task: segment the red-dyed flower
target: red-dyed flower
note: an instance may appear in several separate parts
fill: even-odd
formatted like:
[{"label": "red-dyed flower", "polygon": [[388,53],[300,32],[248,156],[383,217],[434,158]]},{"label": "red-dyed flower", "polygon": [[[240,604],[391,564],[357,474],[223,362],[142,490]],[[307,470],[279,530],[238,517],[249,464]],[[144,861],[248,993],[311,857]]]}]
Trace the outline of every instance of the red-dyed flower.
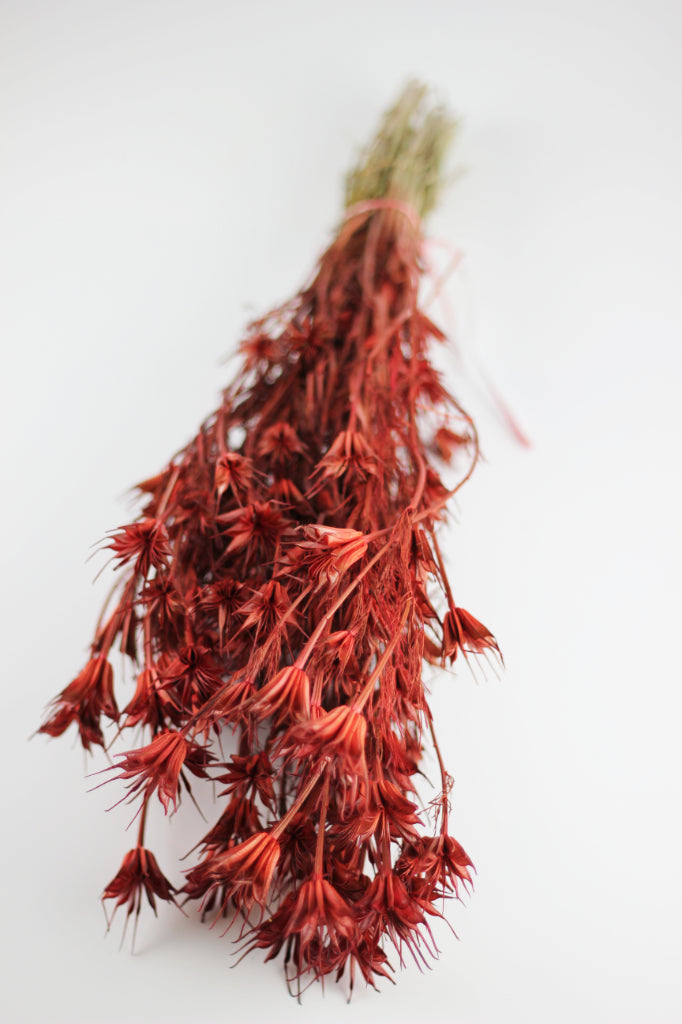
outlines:
[{"label": "red-dyed flower", "polygon": [[306,672],[293,665],[282,669],[259,691],[251,709],[259,721],[276,714],[276,721],[282,721],[287,716],[294,720],[310,718],[310,680]]},{"label": "red-dyed flower", "polygon": [[218,581],[203,588],[198,597],[197,605],[201,612],[210,614],[217,612],[217,622],[219,637],[222,642],[226,626],[231,623],[243,598],[243,583],[231,576],[226,576]]},{"label": "red-dyed flower", "polygon": [[377,781],[374,787],[374,799],[377,805],[381,808],[382,814],[386,819],[388,832],[392,838],[413,838],[417,836],[416,826],[421,825],[421,819],[417,811],[417,805],[405,795],[397,785],[384,778]]},{"label": "red-dyed flower", "polygon": [[126,854],[119,871],[103,892],[102,901],[116,899],[114,914],[121,905],[128,904],[127,919],[132,914],[139,915],[144,892],[153,911],[157,914],[156,898],[169,902],[176,903],[174,895],[177,891],[163,874],[153,853],[142,846],[137,846]]},{"label": "red-dyed flower", "polygon": [[151,580],[147,581],[140,593],[139,600],[145,609],[148,609],[161,628],[173,623],[176,618],[184,609],[184,596],[179,593],[172,578],[167,576],[157,576]]},{"label": "red-dyed flower", "polygon": [[285,931],[287,937],[296,935],[300,943],[299,950],[304,964],[312,948],[315,956],[319,955],[319,950],[328,944],[338,948],[343,942],[351,943],[356,933],[355,923],[349,906],[332,885],[326,881],[318,874],[314,875],[299,888]]},{"label": "red-dyed flower", "polygon": [[132,799],[141,792],[145,803],[155,790],[167,814],[171,801],[177,810],[178,790],[181,773],[186,769],[199,778],[207,778],[206,767],[214,758],[206,749],[188,740],[180,733],[167,730],[158,735],[150,744],[137,750],[129,751],[122,755],[123,759],[117,767],[121,770],[118,779],[133,780],[129,787]]},{"label": "red-dyed flower", "polygon": [[427,960],[420,947],[422,943],[427,954],[433,958],[437,952],[425,914],[425,908],[422,903],[410,895],[400,877],[390,869],[377,873],[356,908],[358,924],[361,931],[377,936],[384,932],[388,934],[397,950],[402,964],[402,947],[406,946],[416,961],[427,964]]},{"label": "red-dyed flower", "polygon": [[255,904],[265,906],[280,855],[279,841],[270,832],[260,832],[222,853],[209,855],[202,863],[188,873],[188,879],[183,891],[191,898],[203,896],[213,888],[222,887],[224,894],[224,902],[231,898],[241,907],[249,909]]},{"label": "red-dyed flower", "polygon": [[452,837],[446,834],[431,837],[412,837],[405,847],[396,864],[396,872],[404,879],[421,876],[436,895],[438,889],[442,892],[451,891],[457,894],[460,883],[471,884],[472,880],[470,870],[474,865],[460,844]]},{"label": "red-dyed flower", "polygon": [[124,527],[113,537],[108,547],[113,550],[120,566],[134,560],[134,570],[145,578],[151,567],[158,569],[165,565],[170,554],[167,530],[163,522],[152,517]]},{"label": "red-dyed flower", "polygon": [[345,671],[346,667],[354,656],[354,650],[357,639],[355,631],[351,629],[336,631],[327,637],[327,643],[331,649],[336,653],[341,671]]},{"label": "red-dyed flower", "polygon": [[282,875],[288,875],[294,878],[305,878],[313,873],[316,838],[316,831],[308,815],[303,813],[297,813],[292,818],[288,826],[280,835],[280,845],[281,851],[280,870]]},{"label": "red-dyed flower", "polygon": [[214,474],[214,485],[219,499],[230,487],[238,500],[248,495],[253,475],[253,468],[250,460],[235,452],[225,452],[216,462]]},{"label": "red-dyed flower", "polygon": [[367,541],[363,533],[353,529],[339,528],[316,525],[304,527],[303,532],[307,539],[300,542],[292,554],[292,561],[295,566],[304,566],[317,589],[330,584],[334,585],[344,572],[364,556],[367,550]]},{"label": "red-dyed flower", "polygon": [[320,716],[294,726],[289,731],[285,739],[285,752],[299,760],[310,758],[336,758],[345,773],[360,778],[366,778],[367,768],[365,757],[365,742],[368,723],[362,714],[349,705],[344,705],[327,712],[322,712]]},{"label": "red-dyed flower", "polygon": [[266,430],[258,443],[257,452],[259,456],[268,457],[273,465],[282,465],[290,461],[294,456],[305,454],[306,448],[295,431],[288,422],[278,421]]},{"label": "red-dyed flower", "polygon": [[218,517],[219,522],[229,524],[226,532],[232,539],[227,549],[228,553],[245,550],[248,554],[256,550],[261,556],[271,552],[277,541],[288,527],[288,519],[270,502],[254,502],[254,503]]},{"label": "red-dyed flower", "polygon": [[195,709],[203,705],[223,684],[220,665],[216,660],[209,648],[198,644],[188,643],[164,664],[161,674],[163,687],[178,706]]},{"label": "red-dyed flower", "polygon": [[286,622],[298,626],[298,618],[295,612],[290,611],[292,602],[286,590],[278,581],[270,580],[254,591],[251,595],[239,608],[239,615],[244,618],[240,629],[245,630],[255,625],[257,634],[269,634],[276,630],[279,623],[286,616]]},{"label": "red-dyed flower", "polygon": [[359,847],[365,844],[379,833],[382,823],[382,812],[374,806],[365,806],[362,812],[358,812],[358,808],[354,805],[348,816],[348,820],[341,820],[336,823],[331,830],[334,840],[336,850],[347,857],[355,857]]},{"label": "red-dyed flower", "polygon": [[377,473],[377,458],[370,445],[361,433],[346,430],[338,434],[325,456],[318,463],[316,473],[321,474],[322,478],[333,479],[346,475],[349,481],[356,480],[363,481]]},{"label": "red-dyed flower", "polygon": [[144,670],[138,674],[135,693],[124,710],[126,716],[124,724],[125,729],[139,724],[148,725],[155,731],[164,723],[166,716],[173,717],[172,702],[162,687],[157,667],[153,666]]},{"label": "red-dyed flower", "polygon": [[272,764],[266,752],[262,751],[252,755],[233,755],[228,764],[228,770],[225,775],[217,777],[216,781],[222,784],[226,784],[226,789],[219,795],[238,795],[242,800],[251,795],[258,795],[267,808],[272,806],[275,799]]},{"label": "red-dyed flower", "polygon": [[[364,934],[354,946],[348,960],[349,968],[349,986],[351,995],[354,987],[354,976],[355,966],[358,967],[366,983],[376,989],[375,977],[381,977],[393,982],[391,974],[393,970],[386,954],[380,944],[381,939]],[[346,964],[340,963],[337,972],[337,983],[341,978]]]},{"label": "red-dyed flower", "polygon": [[245,367],[249,370],[260,368],[266,369],[269,364],[277,360],[281,353],[281,341],[265,331],[252,330],[247,337],[240,343],[240,350],[245,358]]},{"label": "red-dyed flower", "polygon": [[101,714],[116,722],[119,716],[113,689],[113,673],[111,665],[104,656],[96,656],[90,660],[79,674],[59,695],[53,702],[54,712],[38,731],[54,737],[61,735],[74,721],[78,726],[82,745],[86,750],[90,750],[90,744],[105,745],[100,725]]},{"label": "red-dyed flower", "polygon": [[455,661],[460,650],[465,655],[469,653],[481,654],[490,649],[499,654],[499,648],[494,637],[487,628],[464,609],[452,607],[446,614],[443,621],[443,638],[442,655],[443,659],[449,658],[451,662]]},{"label": "red-dyed flower", "polygon": [[289,893],[272,916],[256,928],[254,936],[247,945],[247,950],[259,948],[269,950],[265,961],[273,959],[286,946],[285,962],[288,984],[298,981],[310,971],[318,979],[334,971],[342,974],[346,965],[356,952],[361,939],[350,907],[333,886],[316,873],[295,892]]}]

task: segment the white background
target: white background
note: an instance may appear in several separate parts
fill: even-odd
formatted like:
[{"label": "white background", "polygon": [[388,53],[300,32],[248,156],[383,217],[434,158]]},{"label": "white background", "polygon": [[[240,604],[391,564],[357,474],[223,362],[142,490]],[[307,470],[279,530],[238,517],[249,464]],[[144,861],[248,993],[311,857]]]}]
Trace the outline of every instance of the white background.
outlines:
[{"label": "white background", "polygon": [[[3,819],[0,1018],[8,1022],[337,1021],[670,1024],[682,1020],[680,821],[680,491],[682,10],[676,1],[563,0],[209,2],[205,0],[4,0],[0,5],[2,447],[1,560]],[[474,896],[449,911],[460,940],[437,928],[441,958],[430,973],[409,967],[379,994],[359,988],[349,1009],[340,989],[310,990],[301,1008],[286,995],[280,967],[251,958],[232,971],[232,944],[169,907],[141,921],[137,956],[117,951],[120,923],[106,941],[99,897],[133,838],[124,834],[128,808],[105,813],[114,787],[86,794],[102,758],[87,761],[69,741],[28,740],[47,702],[80,668],[109,578],[91,583],[104,558],[85,561],[92,544],[131,516],[128,485],[157,471],[214,407],[232,368],[223,364],[249,317],[288,297],[303,281],[340,218],[342,174],[408,75],[429,81],[463,119],[451,169],[463,171],[427,227],[466,253],[446,292],[455,317],[434,305],[467,356],[464,365],[449,354],[449,381],[478,418],[487,460],[463,494],[447,546],[457,600],[495,630],[506,656],[505,674],[443,676],[434,685],[434,711],[453,776],[453,828],[479,869]],[[153,842],[163,869],[180,882],[179,856],[203,827],[189,806],[171,828],[157,816]],[[475,365],[484,367],[532,440],[530,451],[516,445],[477,384]]]}]

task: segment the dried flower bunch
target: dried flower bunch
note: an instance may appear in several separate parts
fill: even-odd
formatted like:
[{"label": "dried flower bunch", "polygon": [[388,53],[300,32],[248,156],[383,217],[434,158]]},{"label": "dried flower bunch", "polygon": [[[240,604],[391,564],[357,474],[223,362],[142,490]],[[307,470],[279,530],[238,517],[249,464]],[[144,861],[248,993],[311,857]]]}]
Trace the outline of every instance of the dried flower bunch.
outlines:
[{"label": "dried flower bunch", "polygon": [[[434,205],[452,124],[441,108],[429,108],[421,85],[408,85],[348,180],[346,216],[310,283],[290,303],[251,325],[244,341],[242,372],[194,438],[160,474],[139,484],[145,503],[138,520],[111,535],[108,546],[122,571],[114,609],[103,613],[85,669],[56,698],[40,731],[58,737],[75,723],[84,749],[104,744],[103,719],[131,738],[113,769],[140,811],[138,842],[102,895],[138,918],[142,899],[198,903],[203,915],[229,922],[241,916],[240,947],[273,958],[283,952],[287,979],[294,986],[327,976],[391,977],[386,941],[423,963],[436,953],[430,922],[470,879],[471,860],[449,832],[449,778],[442,763],[422,677],[425,662],[438,667],[468,654],[498,653],[492,633],[454,601],[435,533],[449,499],[471,475],[479,448],[473,422],[447,392],[428,358],[429,343],[444,336],[419,308],[421,219]],[[155,797],[173,814],[192,777],[219,783],[219,814],[181,888],[173,887],[144,843],[146,817]],[[439,788],[430,808],[421,811],[415,783],[426,744],[432,744],[440,767]],[[116,643],[136,672],[137,686],[125,699],[115,693],[110,656]],[[458,479],[447,488],[435,466],[461,465]],[[235,753],[224,754],[226,736]]]}]

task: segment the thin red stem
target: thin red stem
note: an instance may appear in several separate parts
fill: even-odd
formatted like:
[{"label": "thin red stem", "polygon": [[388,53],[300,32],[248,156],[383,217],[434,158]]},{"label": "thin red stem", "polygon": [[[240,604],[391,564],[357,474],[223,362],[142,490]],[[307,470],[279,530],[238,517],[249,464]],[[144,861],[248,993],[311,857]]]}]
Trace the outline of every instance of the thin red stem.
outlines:
[{"label": "thin red stem", "polygon": [[291,821],[312,791],[326,767],[326,763],[322,761],[314,771],[304,788],[299,793],[296,799],[285,816],[275,826],[272,831],[273,837],[278,838],[281,833],[286,829]]},{"label": "thin red stem", "polygon": [[380,677],[397,644],[401,638],[403,629],[412,606],[409,602],[404,608],[398,628],[389,642],[386,646],[382,655],[363,688],[359,696],[354,699],[353,704],[353,708],[357,711],[361,711],[374,690],[376,682]]},{"label": "thin red stem", "polygon": [[394,538],[387,541],[363,568],[349,585],[345,589],[327,612],[323,615],[315,629],[297,657],[295,664],[300,668],[304,668],[310,656],[315,645],[318,641],[335,614],[357,587],[362,580],[385,553],[394,543]]},{"label": "thin red stem", "polygon": [[137,844],[138,847],[144,847],[144,836],[148,805],[148,800],[145,799],[142,806],[138,831]]},{"label": "thin red stem", "polygon": [[323,855],[326,821],[329,797],[329,785],[330,787],[329,772],[325,776],[322,793],[320,815],[318,830],[314,868],[315,874],[322,875],[323,863]]}]

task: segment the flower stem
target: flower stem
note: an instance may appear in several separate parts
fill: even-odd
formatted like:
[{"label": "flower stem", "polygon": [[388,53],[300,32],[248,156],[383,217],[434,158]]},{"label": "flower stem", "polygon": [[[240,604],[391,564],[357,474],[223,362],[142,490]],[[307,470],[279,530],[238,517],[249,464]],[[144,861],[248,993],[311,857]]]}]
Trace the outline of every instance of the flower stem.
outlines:
[{"label": "flower stem", "polygon": [[390,538],[369,561],[336,600],[328,611],[324,614],[299,654],[295,663],[296,667],[303,669],[317,642],[334,615],[353,592],[362,580],[385,553],[394,544],[394,539]]},{"label": "flower stem", "polygon": [[326,762],[320,763],[311,776],[308,782],[299,794],[287,813],[273,829],[272,832],[273,837],[278,838],[281,833],[286,829],[290,822],[308,797],[312,791],[326,767]]},{"label": "flower stem", "polygon": [[137,844],[138,847],[144,847],[144,836],[148,804],[148,800],[145,799],[142,806],[138,831]]},{"label": "flower stem", "polygon": [[386,646],[382,655],[363,688],[358,698],[353,701],[353,706],[356,711],[361,711],[367,701],[374,690],[375,683],[383,671],[393,651],[400,639],[411,608],[411,602],[408,602],[404,608],[398,628],[389,642]]},{"label": "flower stem", "polygon": [[324,842],[326,820],[329,796],[329,775],[327,772],[323,785],[322,798],[315,856],[314,871],[316,875],[322,875]]}]

